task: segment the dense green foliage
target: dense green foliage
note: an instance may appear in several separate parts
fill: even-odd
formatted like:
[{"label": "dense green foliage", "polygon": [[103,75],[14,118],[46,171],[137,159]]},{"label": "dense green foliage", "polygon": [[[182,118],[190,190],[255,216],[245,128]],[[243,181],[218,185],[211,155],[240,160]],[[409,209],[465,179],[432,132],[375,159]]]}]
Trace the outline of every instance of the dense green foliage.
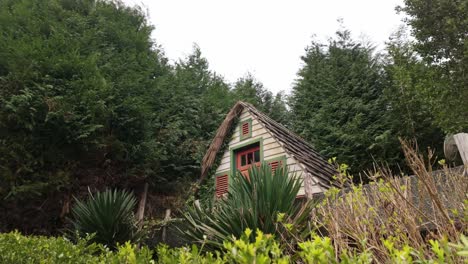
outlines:
[{"label": "dense green foliage", "polygon": [[400,10],[408,15],[407,22],[415,40],[411,41],[401,31],[396,33],[380,55],[369,45],[352,39],[348,31],[340,30],[335,38],[325,43],[314,42],[308,47],[287,107],[285,102],[288,98],[283,93],[273,94],[249,73],[231,84],[210,68],[199,47],[195,45],[192,54],[174,63],[169,63],[161,47],[151,38],[153,30],[141,8],[126,6],[117,0],[2,0],[0,4],[0,201],[0,230],[19,228],[28,232],[47,233],[63,226],[71,195],[82,196],[86,185],[96,189],[114,187],[134,189],[149,181],[151,193],[184,195],[188,184],[199,176],[200,161],[217,128],[228,111],[238,99],[250,102],[275,120],[291,128],[313,144],[323,154],[349,164],[354,172],[372,168],[374,161],[388,163],[392,169],[402,168],[408,172],[398,138],[416,138],[421,149],[431,146],[440,152],[444,133],[462,132],[468,129],[467,48],[467,1],[445,1],[406,0]]},{"label": "dense green foliage", "polygon": [[3,178],[0,196],[27,198],[31,194],[39,194],[47,190],[63,187],[74,180],[74,170],[84,167],[107,166],[119,161],[119,167],[126,168],[132,163],[144,163],[147,150],[151,117],[148,98],[152,95],[155,80],[163,75],[165,62],[149,38],[152,28],[139,10],[127,8],[120,4],[109,2],[95,1],[2,1],[0,5],[2,32],[0,40],[0,118],[1,144],[0,167]]},{"label": "dense green foliage", "polygon": [[1,106],[0,110],[1,152],[0,169],[6,180],[0,190],[3,197],[42,191],[49,186],[56,189],[75,178],[74,169],[95,167],[124,170],[118,171],[127,183],[131,177],[150,177],[154,182],[171,181],[197,172],[199,160],[207,143],[227,111],[235,101],[250,97],[249,91],[258,93],[255,105],[273,104],[273,95],[264,89],[260,83],[245,85],[245,93],[231,92],[230,86],[220,77],[208,69],[208,62],[201,55],[199,48],[195,47],[192,55],[173,66],[168,65],[162,52],[150,37],[152,29],[141,10],[127,7],[117,1],[42,1],[23,0],[19,1],[2,1],[0,16],[3,34],[0,39],[0,64]]},{"label": "dense green foliage", "polygon": [[284,102],[285,98],[284,94],[280,92],[276,96],[270,91],[265,89],[262,84],[255,79],[251,74],[248,74],[244,77],[239,79],[234,85],[233,91],[234,97],[238,100],[244,101],[252,104],[258,107],[259,110],[263,112],[276,121],[284,125],[288,126],[290,121],[289,118],[289,113]]},{"label": "dense green foliage", "polygon": [[407,24],[411,26],[412,34],[416,39],[414,47],[433,72],[431,82],[420,89],[420,93],[424,94],[427,103],[436,118],[436,124],[445,131],[453,133],[468,130],[468,105],[466,101],[468,94],[468,40],[467,36],[468,28],[468,2],[463,0],[448,1],[444,0],[433,1],[419,0],[404,0],[404,6],[398,9],[408,14]]},{"label": "dense green foliage", "polygon": [[154,263],[152,259],[152,251],[145,247],[138,248],[137,246],[127,243],[120,245],[114,253],[100,244],[92,243],[85,239],[80,240],[75,244],[68,240],[62,237],[26,236],[21,235],[18,231],[8,233],[0,234],[0,263],[32,264],[39,263],[65,263],[70,264],[109,263],[120,263],[133,264]]},{"label": "dense green foliage", "polygon": [[[151,183],[151,190],[161,193],[174,193],[199,175],[199,162],[217,127],[236,100],[250,99],[251,90],[260,98],[253,103],[258,106],[267,105],[266,110],[279,106],[286,112],[286,107],[281,95],[276,98],[257,81],[245,85],[244,93],[238,92],[221,77],[209,69],[207,60],[202,56],[199,48],[195,46],[192,54],[172,65],[168,63],[161,48],[150,37],[153,29],[141,9],[127,7],[119,1],[25,0],[6,0],[0,2],[0,155],[0,188],[1,210],[8,213],[8,221],[11,225],[2,227],[8,229],[24,227],[30,224],[44,230],[62,221],[56,219],[62,209],[57,201],[47,205],[52,211],[45,214],[37,214],[35,220],[23,216],[29,210],[37,210],[45,200],[61,200],[80,191],[80,186],[133,188],[145,181]],[[55,219],[43,219],[50,213]],[[22,208],[15,205],[20,200],[23,204]],[[0,213],[2,219],[7,215]]]},{"label": "dense green foliage", "polygon": [[73,226],[72,233],[85,238],[89,233],[94,235],[91,240],[112,248],[127,241],[136,242],[140,239],[142,234],[137,225],[137,221],[133,214],[136,204],[136,199],[130,192],[109,189],[103,192],[98,192],[94,194],[90,193],[88,199],[84,201],[76,199],[75,204],[72,209],[72,219],[71,221]]},{"label": "dense green foliage", "polygon": [[[145,246],[140,248],[128,243],[118,247],[117,252],[112,252],[98,244],[87,244],[87,240],[80,240],[76,245],[62,238],[51,238],[36,236],[26,237],[17,232],[13,232],[5,234],[0,234],[0,263],[16,263],[20,264],[37,263],[116,263],[135,264],[158,263],[165,264],[220,263],[279,263],[283,264],[300,262],[307,263],[333,263],[354,264],[373,263],[375,256],[370,251],[360,253],[353,251],[342,251],[338,255],[329,238],[316,236],[299,244],[297,255],[284,254],[274,236],[257,231],[253,234],[252,230],[247,229],[240,238],[224,242],[221,251],[211,252],[206,252],[194,245],[192,247],[170,248],[164,245],[159,245],[155,251],[157,260],[153,259],[153,252]],[[408,246],[397,249],[391,239],[383,240],[388,249],[383,253],[388,254],[392,263],[462,263],[464,258],[468,258],[468,239],[462,236],[459,244],[452,244],[431,240],[428,245],[431,249],[433,258],[426,258],[415,248]]]},{"label": "dense green foliage", "polygon": [[191,242],[203,244],[211,248],[220,248],[225,240],[229,240],[231,236],[240,237],[246,228],[253,230],[260,230],[265,233],[274,234],[281,238],[293,240],[295,239],[287,234],[292,231],[296,235],[301,236],[306,229],[307,218],[312,208],[311,200],[303,204],[297,203],[296,198],[302,183],[300,177],[288,177],[288,169],[279,167],[274,173],[268,165],[263,165],[249,169],[249,179],[243,176],[240,172],[235,177],[231,177],[232,181],[226,198],[218,199],[213,207],[206,208],[196,205],[183,212],[185,223],[180,229],[182,234]]},{"label": "dense green foliage", "polygon": [[405,19],[415,40],[411,42],[405,34],[405,29],[398,30],[391,38],[382,54],[377,53],[366,45],[351,39],[347,30],[337,31],[337,37],[324,44],[315,42],[309,46],[303,59],[304,65],[298,74],[298,80],[292,91],[291,104],[293,126],[297,132],[313,143],[321,153],[328,157],[337,156],[339,161],[350,164],[354,172],[373,168],[373,162],[386,162],[394,169],[404,168],[403,154],[400,150],[398,137],[417,139],[421,149],[428,147],[438,150],[437,154],[441,155],[444,133],[466,132],[468,128],[468,105],[465,101],[468,96],[467,61],[468,56],[466,32],[468,28],[467,15],[468,6],[466,1],[446,1],[404,0],[405,5],[398,9],[409,16]]},{"label": "dense green foliage", "polygon": [[[441,150],[444,136],[443,131],[461,132],[463,127],[461,120],[456,121],[467,112],[460,109],[457,118],[446,116],[442,119],[453,123],[457,129],[453,130],[439,122],[441,112],[435,111],[432,98],[427,97],[428,88],[438,84],[439,72],[422,60],[413,43],[409,41],[405,33],[405,28],[401,28],[392,36],[387,44],[385,53],[377,53],[367,45],[351,39],[349,30],[338,30],[336,37],[327,43],[313,42],[308,48],[303,58],[304,66],[299,72],[290,100],[293,128],[302,136],[313,143],[322,154],[328,157],[337,157],[339,161],[349,164],[354,172],[373,169],[375,162],[388,164],[392,169],[408,172],[398,138],[416,139],[421,149],[429,147],[436,150],[436,155],[442,156]],[[452,102],[458,105],[465,105],[461,96]],[[438,88],[445,93],[450,91]],[[448,104],[443,106],[448,109]]]},{"label": "dense green foliage", "polygon": [[376,139],[383,134],[385,129],[380,121],[385,105],[383,98],[383,80],[380,74],[381,70],[377,57],[373,56],[373,49],[365,46],[352,40],[349,31],[337,31],[337,39],[332,39],[325,45],[314,41],[307,49],[306,54],[302,59],[305,66],[298,72],[299,78],[293,90],[291,98],[291,106],[294,119],[294,129],[313,144],[325,157],[338,157],[340,161],[348,164],[359,171],[370,167],[373,161],[371,157],[375,157],[377,161],[383,161],[379,155],[382,151],[382,147],[377,144]]},{"label": "dense green foliage", "polygon": [[435,125],[435,112],[431,111],[430,104],[426,103],[426,97],[419,92],[422,88],[430,85],[433,80],[432,76],[432,72],[422,61],[418,60],[418,56],[405,33],[405,28],[402,28],[395,33],[387,44],[387,55],[385,59],[384,68],[386,76],[384,95],[383,95],[386,102],[387,108],[382,117],[381,121],[386,123],[386,130],[383,135],[379,138],[379,142],[385,142],[385,146],[382,150],[387,162],[391,164],[398,164],[403,167],[403,156],[393,154],[401,148],[398,138],[417,139],[418,143],[422,149],[429,147],[435,150],[437,155],[441,158],[443,157],[441,152],[444,135],[441,128]]}]

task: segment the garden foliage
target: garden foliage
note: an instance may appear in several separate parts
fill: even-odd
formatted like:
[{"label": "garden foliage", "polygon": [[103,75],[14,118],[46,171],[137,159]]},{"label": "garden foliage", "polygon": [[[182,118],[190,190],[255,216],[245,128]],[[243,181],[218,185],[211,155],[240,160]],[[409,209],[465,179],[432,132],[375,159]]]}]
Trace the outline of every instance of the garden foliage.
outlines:
[{"label": "garden foliage", "polygon": [[466,35],[468,27],[468,2],[463,0],[447,1],[441,0],[435,1],[405,0],[403,5],[398,8],[399,12],[404,12],[407,16],[406,22],[410,27],[412,35],[415,39],[413,46],[428,68],[433,73],[429,76],[431,83],[420,87],[416,90],[424,99],[424,101],[434,114],[434,123],[448,133],[466,132],[468,128],[468,104],[464,103],[468,95],[468,39]]},{"label": "garden foliage", "polygon": [[132,193],[124,191],[107,189],[109,190],[93,194],[90,192],[87,200],[83,201],[75,199],[76,203],[72,209],[72,228],[71,232],[81,237],[85,237],[89,234],[93,234],[91,241],[106,245],[111,248],[115,247],[118,244],[122,244],[128,241],[134,242],[138,242],[143,233],[139,230],[133,211],[136,205],[136,200]]},{"label": "garden foliage", "polygon": [[[281,95],[275,102],[275,96],[250,75],[241,80],[242,89],[236,89],[219,75],[209,69],[208,62],[202,55],[199,47],[195,45],[193,53],[170,65],[163,51],[152,37],[153,30],[143,9],[138,7],[129,7],[120,1],[95,0],[85,1],[59,0],[44,1],[28,0],[0,0],[0,150],[0,212],[1,230],[19,228],[33,232],[50,232],[63,225],[63,219],[58,219],[65,205],[60,203],[73,195],[82,196],[84,188],[100,189],[104,187],[131,188],[141,185],[143,181],[151,183],[150,190],[161,194],[174,193],[181,189],[186,190],[187,181],[193,181],[199,171],[199,162],[217,127],[236,100],[254,100],[254,104],[269,113],[274,112],[281,118],[277,105],[286,111]],[[24,217],[32,210],[34,217]],[[47,209],[37,212],[37,208]]]},{"label": "garden foliage", "polygon": [[[436,173],[428,164],[432,164],[433,152],[425,156],[417,152],[410,143],[402,141],[402,145],[408,165],[415,175],[410,177],[394,177],[388,169],[383,168],[368,176],[375,180],[368,185],[354,184],[347,165],[338,165],[339,171],[335,178],[336,182],[341,184],[341,188],[334,187],[325,192],[324,197],[316,196],[320,201],[313,210],[308,221],[311,229],[306,229],[306,236],[296,235],[302,233],[287,227],[301,227],[293,225],[289,226],[284,214],[278,212],[274,230],[259,234],[273,234],[283,255],[287,257],[287,261],[296,261],[300,259],[308,263],[464,263],[467,252],[467,239],[463,236],[468,228],[468,183],[462,169],[458,168],[449,169],[442,161],[443,168]],[[213,254],[213,247],[222,251],[226,246],[226,241],[239,243],[239,238],[255,243],[250,231],[238,233],[236,228],[243,223],[247,223],[251,216],[257,209],[255,199],[262,200],[257,196],[253,196],[250,210],[241,207],[239,202],[233,200],[237,197],[235,188],[220,204],[230,204],[230,208],[215,208],[209,211],[198,208],[186,213],[185,217],[189,224],[184,230],[190,239]],[[240,182],[236,182],[240,189],[245,185],[261,185],[254,176],[250,182],[239,175]],[[190,250],[182,248],[171,252],[176,259],[185,254],[190,254]],[[223,215],[229,215],[232,222],[222,219]],[[226,235],[221,228],[226,228],[232,235]],[[242,219],[237,220],[235,213],[242,215]],[[259,217],[259,223],[268,217]],[[190,256],[196,253],[198,257],[202,254],[197,251]],[[252,190],[264,189],[258,186]],[[217,210],[221,212],[220,216],[216,216]],[[231,225],[224,226],[225,221]],[[225,210],[233,214],[225,214]],[[247,247],[252,252],[256,251]]]},{"label": "garden foliage", "polygon": [[[330,188],[313,210],[307,213],[306,221],[311,229],[304,228],[294,215],[301,216],[294,206],[282,207],[280,199],[295,199],[300,182],[293,178],[287,181],[281,171],[273,176],[267,167],[252,170],[249,182],[241,174],[227,197],[219,201],[217,205],[227,204],[239,206],[250,205],[250,208],[235,207],[231,210],[217,206],[210,211],[196,211],[199,216],[187,211],[188,229],[184,229],[195,244],[177,248],[160,245],[153,251],[146,246],[138,247],[128,242],[118,244],[113,252],[107,247],[93,242],[93,235],[77,240],[75,244],[64,238],[32,236],[26,237],[17,232],[0,234],[0,263],[37,263],[43,261],[50,263],[232,263],[425,263],[466,263],[468,259],[468,240],[464,234],[468,227],[468,183],[460,168],[450,169],[444,165],[443,174],[434,174],[426,164],[426,159],[403,141],[406,159],[416,175],[409,178],[394,178],[383,169],[373,175],[376,181],[368,185],[353,184],[346,165],[341,165],[335,181],[347,187],[342,189]],[[291,186],[279,188],[271,184],[280,182]],[[265,201],[256,190],[269,193]],[[257,224],[255,232],[247,224]],[[262,232],[261,228],[266,229],[270,227],[270,231]],[[235,220],[223,219],[227,215]],[[226,233],[219,228],[229,228]],[[280,190],[290,190],[282,194]],[[238,233],[238,227],[244,229]],[[267,225],[270,220],[273,226]],[[261,210],[260,205],[267,208]]]},{"label": "garden foliage", "polygon": [[205,207],[194,204],[183,212],[184,224],[179,230],[189,242],[203,244],[210,248],[220,248],[224,241],[228,240],[233,236],[238,238],[242,236],[244,229],[259,230],[267,234],[274,234],[279,238],[287,240],[292,246],[297,237],[289,235],[293,233],[299,237],[307,233],[307,220],[312,208],[312,201],[302,203],[295,200],[303,181],[297,176],[288,177],[288,168],[279,168],[273,172],[270,166],[264,164],[259,167],[249,168],[249,178],[244,177],[240,172],[232,178],[227,196],[218,198],[212,206]]},{"label": "garden foliage", "polygon": [[[241,89],[232,89],[224,79],[210,70],[197,45],[193,53],[170,66],[162,50],[151,37],[152,30],[142,9],[129,7],[118,1],[36,1],[30,0],[0,2],[0,19],[3,33],[0,39],[0,171],[5,180],[1,184],[0,193],[2,197],[15,198],[41,194],[67,186],[79,178],[80,169],[98,169],[111,172],[123,185],[144,176],[154,183],[172,183],[183,177],[193,176],[198,169],[200,156],[227,111],[237,100],[252,99],[257,106],[282,104],[274,101],[274,96],[249,74]],[[266,106],[265,111],[274,111]]]},{"label": "garden foliage", "polygon": [[352,39],[351,32],[345,29],[341,29],[326,43],[315,41],[311,43],[302,59],[304,66],[298,71],[298,79],[292,90],[290,101],[293,129],[316,147],[318,151],[326,157],[337,157],[339,162],[348,164],[354,173],[372,169],[375,164],[387,164],[396,171],[402,170],[406,173],[410,172],[404,161],[404,155],[400,147],[399,138],[417,139],[421,148],[430,147],[440,151],[444,135],[441,128],[435,123],[434,113],[420,90],[433,84],[433,72],[420,59],[401,28],[386,46],[386,55],[377,52],[371,44]]},{"label": "garden foliage", "polygon": [[134,244],[126,243],[119,245],[115,251],[111,251],[106,247],[100,244],[90,242],[89,240],[92,236],[85,239],[80,239],[75,244],[68,240],[62,237],[24,236],[15,230],[14,232],[0,234],[0,263],[15,263],[19,264],[50,263],[85,264],[92,263],[123,263],[127,264],[154,263],[152,259],[152,251],[145,247],[140,248]]},{"label": "garden foliage", "polygon": [[[253,263],[262,264],[273,263],[284,264],[301,262],[305,263],[326,264],[331,263],[358,264],[373,263],[374,257],[370,251],[361,253],[353,252],[343,252],[338,255],[333,246],[330,239],[316,236],[299,244],[299,248],[296,256],[285,254],[281,251],[279,244],[272,235],[247,229],[240,238],[225,242],[219,251],[211,252],[206,252],[195,245],[190,247],[170,248],[164,245],[160,245],[153,251],[144,246],[139,248],[129,243],[119,246],[115,252],[111,251],[99,244],[88,244],[88,240],[81,240],[74,244],[63,238],[32,236],[24,236],[17,232],[0,234],[0,263],[15,263],[19,264],[46,263],[110,263],[141,264],[153,263],[170,264]],[[450,245],[445,242],[440,243],[433,240],[429,242],[434,258],[424,258],[417,249],[409,246],[398,248],[389,240],[384,241],[388,248],[382,253],[390,255],[392,263],[461,263],[468,258],[468,239],[462,236],[462,242]]]}]

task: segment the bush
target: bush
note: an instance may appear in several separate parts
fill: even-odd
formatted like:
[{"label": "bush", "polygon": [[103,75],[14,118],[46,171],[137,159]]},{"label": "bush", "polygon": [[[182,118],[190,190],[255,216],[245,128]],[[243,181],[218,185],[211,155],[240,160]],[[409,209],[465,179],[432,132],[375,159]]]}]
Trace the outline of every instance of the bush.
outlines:
[{"label": "bush", "polygon": [[[333,242],[333,246],[338,253],[349,251],[366,252],[370,250],[375,260],[382,263],[395,262],[399,259],[426,259],[439,258],[438,247],[444,247],[444,260],[438,263],[455,263],[459,256],[449,253],[448,241],[458,242],[462,233],[468,231],[468,183],[467,178],[461,170],[444,168],[441,172],[433,172],[426,164],[432,164],[405,142],[403,147],[409,165],[416,175],[409,177],[395,177],[387,170],[383,169],[370,175],[377,181],[365,186],[354,184],[343,190],[333,188],[327,191],[323,200],[314,209],[311,222],[316,230],[320,230],[322,235],[327,235]],[[341,166],[342,173],[337,177],[345,181],[349,176],[346,171],[346,166]]]},{"label": "bush", "polygon": [[[378,254],[373,253],[370,249],[360,253],[356,250],[344,251],[338,254],[330,238],[314,235],[311,239],[300,242],[297,254],[291,255],[281,250],[280,244],[273,235],[265,234],[258,230],[254,232],[248,229],[243,232],[241,238],[229,241],[225,241],[219,251],[207,252],[203,251],[204,243],[200,248],[195,245],[190,247],[170,248],[165,245],[158,246],[156,250],[158,261],[152,260],[153,252],[145,246],[139,248],[135,245],[128,243],[118,246],[115,252],[111,251],[103,245],[89,242],[90,237],[78,240],[76,245],[63,237],[23,236],[17,231],[0,235],[0,263],[28,264],[33,263],[71,263],[75,264],[88,263],[123,263],[130,264],[159,263],[163,264],[216,263],[283,263],[348,263],[371,263],[378,258]],[[427,245],[431,250],[432,256],[427,259],[421,251],[408,245],[399,247],[390,239],[383,240],[387,248],[382,253],[390,255],[390,263],[465,263],[468,259],[468,240],[462,235],[461,239],[462,243],[451,244],[444,240],[439,241],[431,240]]]},{"label": "bush", "polygon": [[[194,245],[191,248],[187,247],[175,248],[171,249],[164,245],[157,247],[158,263],[172,263],[258,263],[297,263],[320,264],[337,263],[355,264],[374,263],[378,258],[378,254],[374,254],[369,248],[363,252],[352,250],[343,251],[338,254],[330,238],[315,235],[310,239],[299,243],[299,248],[297,254],[293,255],[286,254],[281,249],[280,244],[276,241],[272,235],[264,234],[259,230],[254,234],[251,229],[247,229],[240,238],[229,242],[225,241],[220,251],[203,253],[201,249]],[[406,245],[401,248],[396,248],[390,239],[383,241],[389,247],[382,253],[390,255],[390,263],[413,263],[413,261],[419,263],[462,263],[467,260],[466,255],[464,259],[462,254],[467,254],[466,249],[468,245],[466,238],[462,237],[464,244],[450,245],[445,241],[430,241],[427,246],[431,247],[432,256],[426,259],[421,251],[410,246]]]},{"label": "bush", "polygon": [[209,252],[203,252],[204,244],[199,248],[193,244],[191,248],[185,247],[171,249],[164,245],[160,245],[157,249],[158,263],[179,263],[183,264],[194,263],[290,263],[290,256],[284,254],[280,247],[279,243],[275,240],[273,235],[265,234],[259,230],[254,233],[251,229],[246,229],[240,238],[229,241],[224,241],[221,251]]},{"label": "bush", "polygon": [[143,263],[154,263],[152,259],[152,251],[145,247],[139,249],[134,245],[127,243],[117,247],[117,251],[113,252],[101,245],[94,243],[90,243],[89,238],[78,240],[76,244],[62,237],[26,236],[21,235],[18,231],[0,235],[0,263],[13,263],[17,264],[38,263],[68,263],[72,264],[105,263],[126,263],[130,264]]},{"label": "bush", "polygon": [[[294,247],[295,237],[310,233],[306,229],[307,221],[313,205],[310,201],[303,204],[297,203],[296,197],[301,186],[301,179],[295,176],[289,177],[287,168],[279,168],[273,173],[268,165],[263,165],[258,168],[255,167],[249,170],[250,180],[239,174],[232,178],[233,182],[227,196],[223,199],[218,199],[212,208],[203,208],[195,205],[187,209],[183,214],[186,221],[184,226],[180,228],[182,233],[189,241],[201,244],[206,243],[206,248],[219,248],[223,246],[223,241],[227,241],[234,237],[238,238],[242,236],[246,228],[253,230],[260,230],[266,234],[276,234],[278,238],[289,241],[284,244]],[[291,233],[296,234],[291,237]]]},{"label": "bush", "polygon": [[83,202],[75,198],[76,203],[72,210],[73,220],[71,221],[75,230],[81,238],[89,234],[94,234],[92,241],[104,244],[110,247],[115,247],[118,243],[122,244],[128,241],[136,242],[141,238],[142,234],[138,229],[137,222],[134,216],[133,210],[136,204],[136,200],[133,194],[125,191],[117,190],[110,191],[109,189],[103,192],[98,192],[93,195],[90,191],[88,200]]}]

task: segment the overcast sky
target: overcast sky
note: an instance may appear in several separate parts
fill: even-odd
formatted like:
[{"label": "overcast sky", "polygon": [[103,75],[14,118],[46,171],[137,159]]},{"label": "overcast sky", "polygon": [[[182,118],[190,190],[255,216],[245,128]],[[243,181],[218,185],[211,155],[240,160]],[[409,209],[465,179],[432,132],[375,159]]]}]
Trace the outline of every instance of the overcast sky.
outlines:
[{"label": "overcast sky", "polygon": [[304,50],[315,34],[317,40],[324,40],[334,35],[339,26],[337,19],[342,18],[346,28],[352,31],[353,37],[358,39],[363,37],[371,41],[381,48],[390,35],[401,24],[402,16],[395,13],[395,7],[402,4],[402,0],[294,0],[286,1],[264,0],[238,0],[234,1],[216,0],[167,0],[163,1],[153,0],[123,0],[130,5],[138,4],[147,9],[150,21],[156,28],[152,36],[164,49],[167,57],[173,62],[190,54],[194,43],[199,45],[203,54],[208,60],[211,69],[224,76],[228,82],[232,82],[250,72],[269,89],[275,92],[283,90],[289,92],[301,65],[300,56],[304,55]]}]

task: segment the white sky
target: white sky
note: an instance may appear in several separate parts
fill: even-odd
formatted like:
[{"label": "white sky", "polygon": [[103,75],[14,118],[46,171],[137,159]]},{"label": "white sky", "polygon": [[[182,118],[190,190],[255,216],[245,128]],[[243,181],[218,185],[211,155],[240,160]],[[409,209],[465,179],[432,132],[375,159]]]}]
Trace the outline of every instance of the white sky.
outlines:
[{"label": "white sky", "polygon": [[314,35],[320,40],[325,40],[334,35],[339,26],[337,19],[342,18],[347,29],[351,30],[354,38],[359,40],[363,36],[381,48],[390,35],[401,23],[402,16],[395,13],[395,7],[402,4],[402,0],[292,0],[288,1],[264,0],[238,0],[234,1],[218,0],[122,0],[130,5],[139,4],[148,10],[150,21],[156,28],[152,36],[163,48],[168,58],[173,62],[190,54],[194,43],[200,46],[203,56],[207,58],[211,69],[224,76],[228,82],[232,82],[250,72],[269,89],[275,92],[283,90],[289,92],[301,65],[300,56],[305,54],[304,48],[309,45]]}]

